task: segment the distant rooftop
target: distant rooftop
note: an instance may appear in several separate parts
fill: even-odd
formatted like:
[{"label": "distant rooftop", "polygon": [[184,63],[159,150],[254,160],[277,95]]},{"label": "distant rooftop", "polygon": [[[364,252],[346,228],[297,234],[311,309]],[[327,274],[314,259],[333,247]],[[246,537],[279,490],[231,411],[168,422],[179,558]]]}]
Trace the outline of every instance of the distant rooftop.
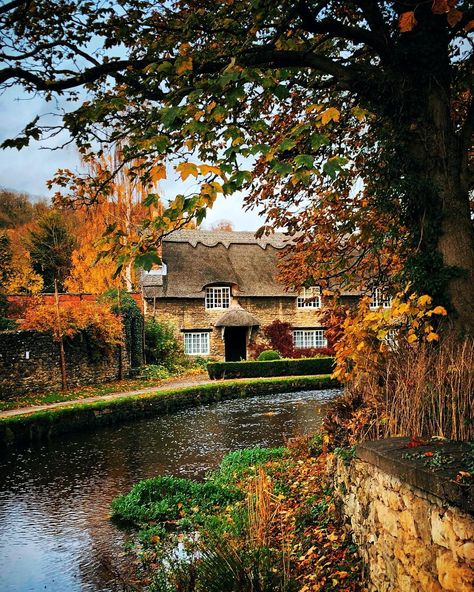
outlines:
[{"label": "distant rooftop", "polygon": [[279,249],[283,248],[288,242],[288,238],[282,233],[275,233],[268,236],[263,236],[257,239],[254,232],[250,231],[228,231],[181,230],[173,232],[164,239],[164,242],[183,243],[188,243],[195,247],[199,244],[209,247],[213,247],[219,244],[229,248],[231,244],[248,245],[258,245],[265,249],[269,245]]}]

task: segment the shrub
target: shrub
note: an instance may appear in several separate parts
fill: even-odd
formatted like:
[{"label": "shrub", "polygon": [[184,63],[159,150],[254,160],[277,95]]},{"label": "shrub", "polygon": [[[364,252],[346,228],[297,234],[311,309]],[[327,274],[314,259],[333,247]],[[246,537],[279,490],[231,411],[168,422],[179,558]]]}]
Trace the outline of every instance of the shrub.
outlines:
[{"label": "shrub", "polygon": [[141,481],[135,485],[129,493],[114,499],[112,503],[112,511],[114,517],[138,526],[151,522],[168,523],[172,521],[181,521],[187,517],[191,517],[194,524],[199,523],[207,516],[211,516],[215,514],[218,507],[226,507],[232,502],[242,499],[244,494],[235,489],[220,485],[211,481],[199,482],[168,476],[161,476]]},{"label": "shrub", "polygon": [[154,319],[148,319],[145,324],[145,349],[146,359],[148,363],[161,365],[171,371],[175,370],[177,366],[185,366],[188,362],[185,358],[183,348],[176,335],[176,329],[172,324],[164,322],[159,322]]},{"label": "shrub", "polygon": [[81,334],[89,340],[94,347],[110,352],[117,346],[123,344],[123,329],[121,319],[114,315],[109,306],[105,303],[89,302],[76,303],[65,302],[60,304],[58,321],[58,307],[54,304],[40,304],[30,307],[27,311],[24,319],[20,325],[22,329],[43,332],[51,332],[55,341],[59,341],[65,338],[71,340]]},{"label": "shrub", "polygon": [[429,296],[417,296],[406,291],[394,297],[391,309],[369,310],[367,299],[362,300],[359,309],[348,315],[343,325],[344,333],[336,348],[336,376],[346,383],[345,395],[333,403],[325,422],[325,428],[336,445],[345,446],[362,440],[398,436],[429,438],[433,436],[441,436],[456,440],[468,440],[474,437],[474,341],[473,337],[462,340],[445,332],[441,338],[435,330],[440,318],[446,315],[445,308],[438,306],[433,308]]},{"label": "shrub", "polygon": [[171,375],[170,371],[166,367],[162,365],[158,365],[150,364],[151,365],[146,365],[142,367],[140,372],[140,376],[145,379],[165,379],[170,377]]},{"label": "shrub", "polygon": [[214,379],[223,378],[267,377],[278,376],[285,376],[308,375],[330,374],[333,370],[334,358],[330,357],[320,358],[298,359],[299,360],[285,359],[266,361],[221,362],[213,363],[209,363],[207,367],[210,378]]},{"label": "shrub", "polygon": [[260,355],[267,350],[271,350],[280,354],[280,357],[289,358],[295,358],[323,356],[330,356],[334,355],[334,350],[332,347],[320,348],[295,348],[293,342],[293,326],[289,323],[276,320],[262,328],[262,336],[255,341],[250,343],[249,347],[250,357],[253,359],[261,360]]},{"label": "shrub", "polygon": [[281,359],[281,355],[276,351],[272,350],[266,350],[262,352],[261,352],[259,356],[258,357],[258,361],[265,361],[272,360]]}]

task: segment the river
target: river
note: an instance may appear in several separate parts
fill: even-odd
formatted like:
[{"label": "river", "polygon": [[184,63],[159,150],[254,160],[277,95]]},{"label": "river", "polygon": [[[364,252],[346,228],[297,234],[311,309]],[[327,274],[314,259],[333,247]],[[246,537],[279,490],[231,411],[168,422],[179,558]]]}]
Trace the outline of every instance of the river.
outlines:
[{"label": "river", "polygon": [[281,445],[288,437],[317,431],[320,424],[322,409],[338,391],[326,390],[282,394],[237,400],[185,410],[166,416],[152,418],[90,432],[64,436],[39,446],[8,451],[2,457],[0,467],[0,592],[105,592],[121,590],[113,568],[119,563],[126,534],[113,525],[108,518],[111,500],[117,495],[128,491],[136,481],[159,474],[201,478],[206,471],[217,466],[225,453],[239,448]]}]

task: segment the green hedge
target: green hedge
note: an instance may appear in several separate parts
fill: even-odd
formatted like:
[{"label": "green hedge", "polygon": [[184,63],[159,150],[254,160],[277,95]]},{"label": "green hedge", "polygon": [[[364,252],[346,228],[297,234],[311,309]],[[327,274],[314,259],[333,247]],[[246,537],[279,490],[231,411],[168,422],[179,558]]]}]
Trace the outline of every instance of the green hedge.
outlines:
[{"label": "green hedge", "polygon": [[320,357],[318,358],[284,359],[267,361],[255,361],[225,362],[209,363],[207,367],[210,378],[214,379],[227,378],[240,378],[284,376],[298,376],[328,374],[332,373],[334,364],[334,357]]}]

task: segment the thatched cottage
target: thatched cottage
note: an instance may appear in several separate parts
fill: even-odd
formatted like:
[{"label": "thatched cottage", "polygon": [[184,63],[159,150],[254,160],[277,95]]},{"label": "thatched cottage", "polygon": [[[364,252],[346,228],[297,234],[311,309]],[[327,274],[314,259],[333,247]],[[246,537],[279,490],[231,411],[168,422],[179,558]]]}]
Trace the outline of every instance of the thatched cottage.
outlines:
[{"label": "thatched cottage", "polygon": [[146,305],[145,315],[174,324],[182,338],[185,352],[190,355],[210,356],[228,361],[246,359],[249,344],[258,335],[259,329],[277,319],[292,324],[295,347],[305,348],[327,347],[325,331],[321,321],[321,298],[317,288],[308,289],[298,293],[289,291],[277,279],[278,252],[285,247],[284,235],[278,234],[256,240],[253,232],[234,232],[187,230],[173,232],[163,241],[162,250],[163,268],[146,273],[143,280],[143,294]]}]

